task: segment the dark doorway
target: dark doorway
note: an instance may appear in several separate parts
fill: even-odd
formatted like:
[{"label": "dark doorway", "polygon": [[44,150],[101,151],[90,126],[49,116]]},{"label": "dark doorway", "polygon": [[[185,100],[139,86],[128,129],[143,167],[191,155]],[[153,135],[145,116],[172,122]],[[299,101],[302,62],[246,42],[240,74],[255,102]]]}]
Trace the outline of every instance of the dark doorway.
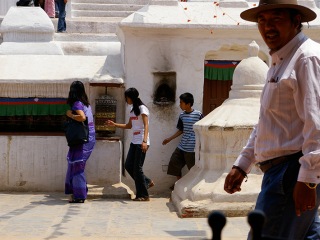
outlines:
[{"label": "dark doorway", "polygon": [[203,99],[203,114],[206,115],[208,114],[216,108],[220,106],[229,96],[229,91],[231,90],[233,73],[235,68],[240,61],[228,61],[206,60],[205,63],[204,84]]}]

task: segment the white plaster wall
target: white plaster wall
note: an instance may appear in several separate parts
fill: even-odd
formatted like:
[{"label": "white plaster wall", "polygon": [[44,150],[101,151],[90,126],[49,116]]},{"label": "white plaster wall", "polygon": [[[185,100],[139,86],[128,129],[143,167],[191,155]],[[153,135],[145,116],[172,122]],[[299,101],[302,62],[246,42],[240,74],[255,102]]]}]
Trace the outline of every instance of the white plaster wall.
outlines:
[{"label": "white plaster wall", "polygon": [[87,180],[89,184],[92,184],[104,186],[110,186],[117,183],[121,182],[122,157],[123,147],[121,141],[97,140],[95,148],[91,156],[90,156],[88,164],[86,168]]},{"label": "white plaster wall", "polygon": [[[64,191],[64,184],[67,167],[66,157],[68,149],[65,136],[0,136],[0,143],[2,147],[0,149],[0,191]],[[119,183],[121,177],[122,141],[116,141],[98,140],[94,150],[87,163],[86,172],[88,183],[103,186]]]},{"label": "white plaster wall", "polygon": [[1,170],[0,179],[0,190],[13,190],[17,191],[21,190],[36,191],[58,191],[63,189],[64,185],[64,178],[66,171],[66,161],[67,145],[64,137],[53,137],[39,136],[35,137],[21,136],[0,136],[1,152],[0,166]]},{"label": "white plaster wall", "polygon": [[[139,28],[131,29],[124,27],[121,33],[125,39],[122,43],[124,46],[125,54],[124,58],[126,77],[126,88],[135,87],[139,90],[142,101],[146,104],[150,111],[150,133],[151,145],[147,153],[144,168],[145,174],[156,182],[156,186],[149,191],[154,192],[165,192],[175,182],[175,178],[166,174],[168,164],[172,153],[178,144],[180,137],[174,140],[165,146],[162,145],[162,141],[177,131],[176,126],[179,115],[181,111],[179,107],[179,96],[185,92],[191,92],[195,97],[194,109],[202,111],[204,72],[204,61],[208,52],[215,57],[216,60],[240,60],[248,56],[247,49],[249,43],[255,38],[259,43],[261,40],[257,32],[249,30],[247,34],[236,30],[216,30],[214,35],[209,29],[190,29],[186,30],[176,29],[148,29],[145,31]],[[164,107],[153,104],[154,81],[153,76],[153,72],[169,72],[171,71],[176,72],[176,100],[174,105]],[[131,131],[126,131],[125,136],[125,140],[124,151],[126,156],[131,139]],[[123,180],[129,185],[133,187],[131,178]],[[128,118],[128,108],[125,116],[127,122]]]},{"label": "white plaster wall", "polygon": [[0,16],[2,16],[6,15],[6,14],[10,7],[15,6],[16,6],[16,2],[19,0],[1,0],[0,3]]},{"label": "white plaster wall", "polygon": [[[248,57],[248,45],[254,40],[260,47],[259,57],[268,63],[270,62],[268,50],[261,37],[256,27],[238,26],[231,26],[213,29],[205,27],[193,28],[163,27],[156,25],[145,29],[138,25],[128,26],[123,23],[120,27],[118,35],[121,40],[124,53],[124,63],[126,75],[126,88],[135,87],[139,90],[142,101],[146,104],[150,111],[150,131],[151,145],[148,151],[144,167],[145,174],[154,180],[157,185],[149,192],[166,192],[176,178],[166,174],[167,167],[172,153],[179,142],[180,138],[174,140],[165,146],[162,145],[162,141],[173,134],[176,130],[178,116],[181,111],[179,107],[179,95],[187,91],[192,93],[195,99],[194,108],[202,111],[203,91],[204,59],[225,60],[241,60]],[[160,107],[153,104],[154,81],[153,72],[176,72],[176,103],[172,106]],[[309,28],[305,24],[304,32],[316,41],[320,41],[317,27],[313,26]],[[125,157],[131,140],[131,131],[125,131],[124,153]],[[129,178],[125,178],[124,182],[134,189],[133,181]],[[234,159],[230,159],[230,162],[234,161],[241,148],[241,146],[234,155]],[[126,123],[129,109],[127,108],[125,113]]]}]

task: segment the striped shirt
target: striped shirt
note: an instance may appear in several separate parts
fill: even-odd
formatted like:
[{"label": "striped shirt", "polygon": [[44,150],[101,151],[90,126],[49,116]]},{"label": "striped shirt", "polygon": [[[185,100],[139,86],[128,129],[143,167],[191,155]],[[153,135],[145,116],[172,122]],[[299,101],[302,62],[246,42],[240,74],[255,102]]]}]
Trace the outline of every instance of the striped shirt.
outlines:
[{"label": "striped shirt", "polygon": [[177,127],[180,131],[183,131],[182,137],[179,143],[178,148],[186,152],[194,152],[195,144],[195,133],[193,129],[193,125],[198,121],[203,118],[203,116],[201,112],[197,110],[193,110],[193,111],[188,113],[184,111],[180,114],[178,122]]}]

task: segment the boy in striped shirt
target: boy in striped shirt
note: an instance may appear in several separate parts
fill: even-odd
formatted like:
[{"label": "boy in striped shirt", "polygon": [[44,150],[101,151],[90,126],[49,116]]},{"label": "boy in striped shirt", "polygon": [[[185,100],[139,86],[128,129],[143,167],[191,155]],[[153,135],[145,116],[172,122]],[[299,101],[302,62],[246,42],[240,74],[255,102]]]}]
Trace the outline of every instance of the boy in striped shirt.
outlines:
[{"label": "boy in striped shirt", "polygon": [[[186,164],[189,170],[194,166],[195,162],[195,154],[194,150],[195,146],[195,134],[193,130],[193,125],[198,121],[204,117],[201,112],[192,108],[194,101],[193,95],[187,92],[180,95],[180,107],[184,112],[180,113],[177,125],[177,132],[170,137],[165,139],[162,144],[165,145],[182,134],[182,136],[178,146],[173,153],[170,159],[167,174],[170,175],[176,176],[178,181],[182,175],[181,170]],[[174,185],[171,188],[173,191]]]}]

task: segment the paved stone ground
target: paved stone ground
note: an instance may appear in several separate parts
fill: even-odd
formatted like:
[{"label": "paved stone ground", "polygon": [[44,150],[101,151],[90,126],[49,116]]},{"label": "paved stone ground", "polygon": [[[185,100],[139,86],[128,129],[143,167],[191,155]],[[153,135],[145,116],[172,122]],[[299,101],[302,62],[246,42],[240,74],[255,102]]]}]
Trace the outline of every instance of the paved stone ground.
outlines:
[{"label": "paved stone ground", "polygon": [[[22,240],[81,239],[81,240],[88,239],[92,240],[97,239],[160,239],[212,239],[211,231],[206,218],[179,218],[172,203],[165,197],[152,197],[150,202],[135,202],[130,200],[118,199],[105,199],[101,198],[88,200],[83,204],[69,204],[65,195],[61,193],[0,193],[0,240]],[[226,227],[223,229],[222,240],[245,240],[249,227],[245,217],[238,218],[228,218]]]}]

